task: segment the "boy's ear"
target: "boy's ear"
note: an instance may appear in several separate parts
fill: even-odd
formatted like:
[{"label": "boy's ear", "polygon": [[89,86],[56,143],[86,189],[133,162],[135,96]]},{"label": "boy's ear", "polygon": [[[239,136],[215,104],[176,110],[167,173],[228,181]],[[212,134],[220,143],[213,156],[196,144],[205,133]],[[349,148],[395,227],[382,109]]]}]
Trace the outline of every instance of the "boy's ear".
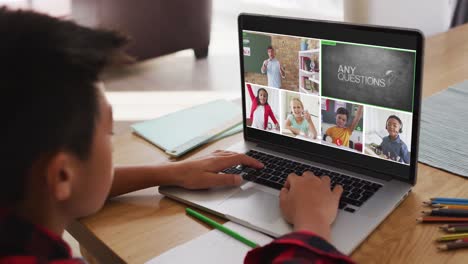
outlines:
[{"label": "boy's ear", "polygon": [[69,153],[63,152],[58,152],[56,155],[52,156],[48,163],[46,171],[46,178],[48,189],[53,198],[59,201],[63,201],[68,199],[71,195],[72,191],[72,185],[74,177],[78,173],[76,163],[76,158]]}]

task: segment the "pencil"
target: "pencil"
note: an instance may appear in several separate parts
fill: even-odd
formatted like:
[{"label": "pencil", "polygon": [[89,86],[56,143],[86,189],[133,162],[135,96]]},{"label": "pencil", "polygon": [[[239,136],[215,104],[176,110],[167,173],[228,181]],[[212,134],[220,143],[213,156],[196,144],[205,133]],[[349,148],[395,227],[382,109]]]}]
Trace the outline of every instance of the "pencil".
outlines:
[{"label": "pencil", "polygon": [[468,226],[463,226],[465,227],[451,227],[444,230],[451,233],[460,232],[468,232]]},{"label": "pencil", "polygon": [[468,222],[464,222],[460,223],[455,223],[449,224],[445,224],[439,227],[441,229],[446,229],[454,227],[468,227]]},{"label": "pencil", "polygon": [[460,205],[455,205],[439,204],[433,204],[433,207],[436,207],[444,209],[455,209],[468,210],[468,206]]},{"label": "pencil", "polygon": [[432,201],[440,201],[444,202],[442,201],[455,202],[463,202],[468,203],[468,199],[466,198],[454,198],[438,197],[434,197],[429,199]]},{"label": "pencil", "polygon": [[449,206],[453,206],[454,205],[442,204],[437,204],[430,202],[423,202],[424,205],[429,206],[435,208],[441,208]]},{"label": "pencil", "polygon": [[428,206],[429,206],[437,208],[450,207],[454,207],[448,209],[467,209],[468,211],[468,205],[458,205],[442,203],[434,203],[426,201],[423,202],[423,203]]},{"label": "pencil", "polygon": [[438,248],[440,250],[449,250],[463,248],[468,248],[468,242],[451,242],[443,245],[439,245]]},{"label": "pencil", "polygon": [[217,229],[230,236],[247,245],[250,247],[255,248],[259,246],[257,243],[253,242],[242,236],[236,232],[228,228],[201,214],[189,208],[186,208],[186,213],[204,222]]},{"label": "pencil", "polygon": [[452,200],[454,201],[444,200],[431,200],[429,201],[424,201],[423,203],[431,205],[436,204],[454,205],[462,205],[467,206],[468,204],[468,202],[462,201],[458,201]]},{"label": "pencil", "polygon": [[426,210],[422,211],[422,213],[433,216],[438,216],[457,217],[468,217],[468,210],[454,209],[446,209],[437,208],[430,210]]},{"label": "pencil", "polygon": [[461,234],[457,234],[445,235],[438,238],[435,240],[440,242],[443,241],[449,241],[461,239],[468,238],[468,233],[459,233]]},{"label": "pencil", "polygon": [[432,216],[422,216],[424,217],[417,218],[416,221],[421,222],[468,222],[468,217],[450,217]]},{"label": "pencil", "polygon": [[435,200],[431,201],[423,201],[424,204],[427,205],[431,206],[436,207],[443,205],[445,206],[448,205],[457,205],[468,206],[468,202],[450,201],[446,201]]}]

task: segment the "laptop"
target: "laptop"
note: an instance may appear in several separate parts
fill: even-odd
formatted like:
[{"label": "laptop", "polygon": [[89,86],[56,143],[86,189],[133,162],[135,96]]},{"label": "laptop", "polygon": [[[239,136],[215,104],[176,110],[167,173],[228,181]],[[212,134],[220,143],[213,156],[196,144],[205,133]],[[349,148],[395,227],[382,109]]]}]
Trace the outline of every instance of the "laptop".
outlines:
[{"label": "laptop", "polygon": [[263,162],[266,166],[261,170],[240,166],[228,167],[223,173],[241,174],[245,180],[240,187],[193,191],[175,187],[160,187],[159,192],[173,199],[188,204],[275,237],[281,236],[292,231],[292,227],[281,217],[279,206],[279,191],[290,173],[301,175],[306,171],[312,171],[318,176],[329,175],[333,186],[340,184],[345,189],[339,204],[338,215],[332,227],[331,243],[343,253],[350,254],[407,196],[416,182],[421,93],[423,46],[423,35],[418,31],[414,30],[247,14],[241,14],[238,18],[238,27],[244,136],[244,140],[233,146],[228,150],[244,153]]}]

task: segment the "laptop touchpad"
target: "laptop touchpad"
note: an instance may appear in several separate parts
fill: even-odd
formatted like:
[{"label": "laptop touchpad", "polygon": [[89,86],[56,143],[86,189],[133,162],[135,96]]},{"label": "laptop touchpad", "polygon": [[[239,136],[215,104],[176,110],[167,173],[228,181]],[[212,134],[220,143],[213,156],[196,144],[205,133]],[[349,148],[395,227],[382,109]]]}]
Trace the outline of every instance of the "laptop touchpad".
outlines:
[{"label": "laptop touchpad", "polygon": [[279,197],[256,188],[249,188],[244,190],[243,190],[236,193],[224,201],[220,206],[223,212],[227,212],[234,217],[251,222],[257,222],[259,221],[269,223],[275,222],[282,216],[279,207]]}]

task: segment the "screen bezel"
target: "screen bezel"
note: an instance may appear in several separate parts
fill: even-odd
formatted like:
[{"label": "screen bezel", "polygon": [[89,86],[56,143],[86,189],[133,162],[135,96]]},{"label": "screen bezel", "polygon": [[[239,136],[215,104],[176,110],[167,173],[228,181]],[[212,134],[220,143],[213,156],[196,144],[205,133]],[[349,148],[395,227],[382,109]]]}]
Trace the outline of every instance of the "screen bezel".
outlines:
[{"label": "screen bezel", "polygon": [[[416,183],[420,120],[423,53],[424,38],[421,32],[417,30],[376,26],[361,25],[326,21],[248,14],[243,13],[238,16],[238,33],[242,98],[243,132],[245,140],[259,143],[263,143],[288,150],[314,161],[364,174],[378,177],[385,176],[412,184]],[[260,32],[330,40],[404,49],[416,50],[413,102],[412,138],[410,166],[372,157],[365,154],[354,153],[315,143],[299,140],[283,135],[263,131],[248,127],[246,123],[246,96],[245,91],[243,47],[243,30],[256,31]]]}]

